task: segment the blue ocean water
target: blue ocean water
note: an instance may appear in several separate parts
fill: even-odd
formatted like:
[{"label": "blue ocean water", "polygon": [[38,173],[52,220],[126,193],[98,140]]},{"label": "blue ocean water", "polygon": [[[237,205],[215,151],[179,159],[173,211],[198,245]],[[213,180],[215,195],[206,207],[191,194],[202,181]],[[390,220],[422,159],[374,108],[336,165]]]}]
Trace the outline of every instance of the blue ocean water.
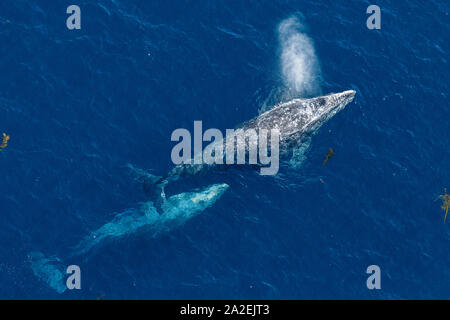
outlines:
[{"label": "blue ocean water", "polygon": [[[368,1],[155,1],[97,0],[70,1],[31,0],[5,0],[0,3],[0,130],[12,136],[7,147],[0,152],[0,298],[104,299],[407,299],[450,298],[449,264],[450,228],[436,199],[450,183],[450,144],[448,124],[449,44],[449,3],[441,0],[417,1],[380,0],[382,30],[366,29]],[[284,164],[275,178],[245,171],[199,177],[199,184],[227,183],[229,188],[217,202],[180,226],[154,237],[142,232],[115,239],[96,250],[73,258],[68,254],[85,236],[148,199],[139,184],[128,171],[127,163],[160,175],[172,168],[170,135],[175,128],[192,128],[194,120],[202,120],[206,128],[231,128],[257,115],[263,106],[275,104],[288,95],[298,97],[315,93],[301,90],[314,82],[321,93],[357,90],[356,99],[320,129],[312,140],[301,164],[295,168]],[[294,69],[301,87],[289,92],[282,68],[283,51],[279,25],[291,18],[298,22],[297,31],[313,44],[314,54],[304,57],[305,67],[316,58],[318,69]],[[41,252],[49,259],[66,257],[62,263],[79,265],[82,271],[82,289],[58,292],[34,273],[30,261],[31,252]],[[82,30],[66,29],[66,7],[78,3],[82,13]],[[367,267],[374,264],[381,267],[381,290],[366,289]],[[322,162],[330,146],[336,155],[322,168]],[[179,182],[175,192],[190,191],[191,184]]]}]

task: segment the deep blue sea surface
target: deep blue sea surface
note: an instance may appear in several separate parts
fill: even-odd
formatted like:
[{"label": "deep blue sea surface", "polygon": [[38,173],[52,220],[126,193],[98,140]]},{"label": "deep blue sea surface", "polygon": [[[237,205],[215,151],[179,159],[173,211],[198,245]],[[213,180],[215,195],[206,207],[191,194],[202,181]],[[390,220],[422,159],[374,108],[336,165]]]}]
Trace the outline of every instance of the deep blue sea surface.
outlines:
[{"label": "deep blue sea surface", "polygon": [[[440,0],[318,1],[259,1],[4,0],[0,2],[0,133],[7,132],[11,137],[7,147],[0,151],[0,298],[103,299],[367,299],[450,298],[450,222],[443,224],[444,213],[436,199],[450,184],[449,89],[449,1]],[[171,169],[172,131],[178,128],[192,129],[194,120],[202,120],[205,128],[228,129],[256,116],[262,109],[290,98],[350,90],[357,90],[355,100],[321,128],[313,138],[299,165],[283,164],[275,178],[244,170],[201,176],[194,181],[178,182],[168,193],[175,194],[218,183],[227,183],[230,187],[218,201],[182,225],[154,236],[141,231],[120,237],[74,258],[70,254],[82,239],[121,213],[131,212],[149,199],[127,164],[161,175]],[[80,265],[83,289],[59,292],[32,270],[32,252],[38,252],[58,265]],[[66,8],[73,3],[81,7],[81,30],[68,30]],[[381,7],[381,30],[368,30],[366,9],[371,3]],[[381,290],[367,290],[367,266],[378,265],[381,270]],[[335,149],[335,156],[321,166],[329,148]],[[288,34],[282,34],[281,24],[294,21]]]}]

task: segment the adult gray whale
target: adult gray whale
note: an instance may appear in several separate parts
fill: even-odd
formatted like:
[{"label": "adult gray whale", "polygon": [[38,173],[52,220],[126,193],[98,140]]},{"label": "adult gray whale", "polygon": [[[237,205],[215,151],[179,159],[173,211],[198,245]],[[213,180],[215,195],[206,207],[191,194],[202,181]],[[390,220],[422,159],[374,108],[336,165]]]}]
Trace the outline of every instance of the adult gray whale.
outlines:
[{"label": "adult gray whale", "polygon": [[[280,156],[284,156],[297,147],[320,128],[326,122],[353,100],[356,92],[352,89],[338,93],[334,93],[308,99],[294,99],[284,103],[277,105],[235,129],[236,134],[250,130],[254,130],[258,132],[262,129],[268,130],[277,129],[279,133],[279,142]],[[176,166],[164,176],[156,176],[149,174],[145,174],[144,188],[147,193],[153,197],[156,203],[159,203],[165,199],[164,187],[171,181],[177,180],[186,175],[193,175],[218,166],[214,164],[195,164],[195,161],[190,160]],[[249,150],[249,145],[253,142],[245,140],[236,142],[236,146],[240,143],[246,143],[245,150]],[[212,143],[223,145],[223,140]],[[233,151],[240,147],[234,148],[235,141],[233,139]],[[225,150],[227,146],[228,141],[225,141]]]}]

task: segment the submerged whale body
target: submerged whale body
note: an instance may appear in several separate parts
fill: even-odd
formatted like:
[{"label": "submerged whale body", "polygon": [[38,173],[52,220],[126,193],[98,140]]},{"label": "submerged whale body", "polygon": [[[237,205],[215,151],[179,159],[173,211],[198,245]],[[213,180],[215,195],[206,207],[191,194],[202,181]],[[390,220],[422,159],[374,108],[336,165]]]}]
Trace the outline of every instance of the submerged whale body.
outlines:
[{"label": "submerged whale body", "polygon": [[43,253],[36,251],[30,253],[28,257],[33,273],[44,282],[59,293],[63,293],[66,289],[65,280],[66,274],[65,269],[68,265],[64,265],[63,261],[84,255],[90,252],[95,248],[112,240],[140,232],[144,232],[154,237],[160,234],[171,230],[183,224],[214,204],[225,192],[230,187],[224,183],[211,185],[198,191],[180,193],[169,197],[162,207],[162,214],[157,213],[156,209],[151,201],[143,203],[140,209],[130,209],[118,214],[110,221],[88,235],[64,258],[53,257],[46,257]]},{"label": "submerged whale body", "polygon": [[130,209],[115,216],[113,220],[105,224],[98,229],[92,232],[84,239],[80,243],[76,248],[75,253],[77,255],[85,254],[93,248],[108,240],[125,236],[129,234],[136,233],[142,230],[154,237],[160,234],[171,230],[176,227],[181,225],[198,214],[214,204],[223,194],[227,190],[229,186],[224,183],[211,185],[199,191],[180,193],[169,197],[162,206],[162,214],[158,213],[152,201],[143,203],[140,209]]},{"label": "submerged whale body", "polygon": [[[295,149],[300,148],[302,144],[324,124],[353,100],[356,92],[352,89],[338,93],[334,93],[308,99],[294,99],[278,105],[245,123],[240,126],[236,129],[236,134],[250,130],[254,130],[258,132],[263,129],[268,130],[277,129],[280,135],[279,139],[280,156],[282,157],[292,153]],[[162,205],[165,200],[165,195],[164,188],[170,181],[174,181],[186,176],[191,176],[218,166],[213,164],[197,164],[192,159],[176,166],[164,176],[157,176],[149,174],[146,177],[144,188],[147,193],[158,205]],[[242,149],[249,150],[249,144],[258,142],[243,141],[236,141],[236,149],[233,144],[231,149],[236,150],[240,148],[239,143],[247,144]],[[226,140],[224,149],[226,149],[229,142]],[[223,144],[223,140],[215,143]]]}]

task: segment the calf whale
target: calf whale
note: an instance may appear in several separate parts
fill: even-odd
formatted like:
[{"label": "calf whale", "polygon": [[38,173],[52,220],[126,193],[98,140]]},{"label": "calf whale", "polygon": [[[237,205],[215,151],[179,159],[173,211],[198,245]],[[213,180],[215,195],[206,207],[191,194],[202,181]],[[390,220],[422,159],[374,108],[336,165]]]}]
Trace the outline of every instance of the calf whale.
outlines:
[{"label": "calf whale", "polygon": [[131,208],[115,215],[113,219],[97,229],[91,232],[85,237],[74,247],[67,251],[64,257],[48,256],[39,251],[33,251],[28,254],[28,259],[33,273],[42,281],[46,283],[58,293],[63,293],[67,288],[65,281],[66,273],[66,269],[69,264],[68,261],[82,261],[88,258],[91,251],[112,241],[127,236],[140,233],[145,233],[153,238],[158,236],[163,233],[168,232],[193,218],[213,205],[225,193],[229,186],[224,183],[220,183],[207,186],[201,189],[189,192],[185,192],[169,197],[162,207],[162,214],[158,214],[155,207],[151,201],[143,203],[139,208]]},{"label": "calf whale", "polygon": [[[237,127],[235,131],[236,136],[237,134],[251,130],[258,132],[263,129],[269,131],[275,129],[279,131],[279,151],[280,157],[285,156],[300,146],[326,122],[353,100],[356,92],[352,89],[338,93],[332,93],[327,95],[306,99],[294,99],[277,105],[272,108],[247,122]],[[157,176],[149,174],[145,176],[144,186],[145,190],[160,207],[165,200],[165,193],[164,188],[169,182],[177,180],[184,176],[191,176],[218,166],[217,164],[197,164],[191,158],[182,164],[177,165],[164,176]],[[232,141],[233,146],[232,150],[238,150],[238,143],[245,143],[244,150],[250,150],[249,144],[257,142],[244,139],[240,141]],[[227,138],[227,141],[218,141],[213,143],[224,145],[223,149],[227,149],[229,142]]]}]

